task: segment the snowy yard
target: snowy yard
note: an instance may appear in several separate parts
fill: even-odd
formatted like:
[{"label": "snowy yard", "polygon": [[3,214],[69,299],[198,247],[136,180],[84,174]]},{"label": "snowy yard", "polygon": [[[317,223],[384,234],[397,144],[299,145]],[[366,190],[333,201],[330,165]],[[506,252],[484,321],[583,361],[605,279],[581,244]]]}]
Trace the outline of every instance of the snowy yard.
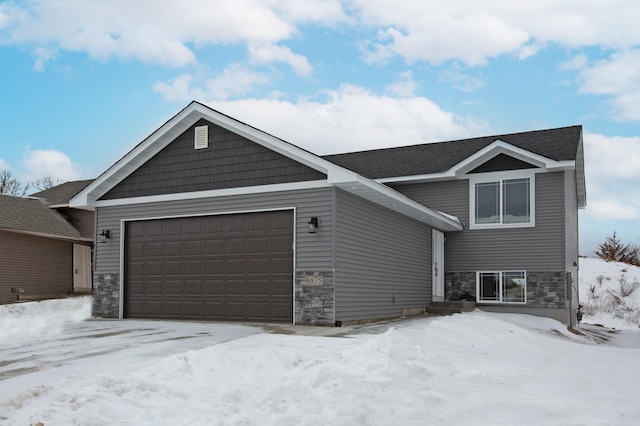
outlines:
[{"label": "snowy yard", "polygon": [[[345,337],[318,337],[276,334],[272,328],[230,324],[148,321],[90,321],[90,297],[0,306],[0,424],[5,425],[145,425],[536,425],[640,425],[640,329],[629,327],[612,333],[601,327],[582,324],[583,335],[575,334],[553,320],[522,315],[491,314],[478,311],[446,317],[412,319],[360,327]],[[605,343],[595,343],[601,338],[611,339]]]}]

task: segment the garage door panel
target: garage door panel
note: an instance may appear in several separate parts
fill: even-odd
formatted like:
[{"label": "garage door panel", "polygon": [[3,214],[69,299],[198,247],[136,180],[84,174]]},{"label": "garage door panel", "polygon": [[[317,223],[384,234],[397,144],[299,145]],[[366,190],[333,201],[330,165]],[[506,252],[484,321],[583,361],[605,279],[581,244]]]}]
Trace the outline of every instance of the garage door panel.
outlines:
[{"label": "garage door panel", "polygon": [[247,272],[246,260],[243,258],[239,259],[231,258],[226,261],[226,269],[225,271],[226,275],[243,275]]},{"label": "garage door panel", "polygon": [[166,251],[166,256],[180,256],[182,253],[182,242],[180,241],[168,241],[164,243],[164,247]]},{"label": "garage door panel", "polygon": [[125,230],[125,315],[131,317],[293,322],[293,211],[270,212],[127,222]]},{"label": "garage door panel", "polygon": [[188,276],[202,276],[203,270],[203,266],[204,260],[189,260],[191,261],[186,261],[184,265],[185,267],[185,275]]},{"label": "garage door panel", "polygon": [[286,279],[279,280],[273,279],[270,286],[271,290],[271,296],[288,296],[292,294],[292,287],[291,280]]},{"label": "garage door panel", "polygon": [[226,290],[225,295],[228,296],[245,296],[247,292],[246,291],[246,284],[244,280],[227,280],[226,286]]},{"label": "garage door panel", "polygon": [[272,253],[291,253],[292,251],[293,241],[292,237],[288,236],[284,236],[280,237],[272,237]]},{"label": "garage door panel", "polygon": [[164,284],[162,281],[148,280],[146,287],[146,292],[139,293],[143,296],[161,296],[165,293]]},{"label": "garage door panel", "polygon": [[249,287],[249,296],[261,296],[267,298],[269,297],[269,288],[270,288],[268,280],[251,280]]}]

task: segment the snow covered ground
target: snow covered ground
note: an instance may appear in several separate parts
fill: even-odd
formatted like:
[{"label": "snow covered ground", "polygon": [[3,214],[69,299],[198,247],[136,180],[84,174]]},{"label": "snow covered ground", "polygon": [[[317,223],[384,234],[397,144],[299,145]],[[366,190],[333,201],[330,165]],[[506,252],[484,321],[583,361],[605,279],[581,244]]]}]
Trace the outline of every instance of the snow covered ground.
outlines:
[{"label": "snow covered ground", "polygon": [[[553,320],[521,315],[488,314],[479,311],[438,318],[423,318],[366,326],[345,338],[274,334],[265,329],[240,325],[150,321],[89,321],[89,297],[0,307],[0,424],[7,425],[154,425],[421,425],[432,424],[463,425],[636,425],[640,423],[640,335],[638,329],[608,333],[598,327],[583,325],[587,336],[574,334]],[[593,335],[613,338],[606,344],[594,344]],[[18,366],[33,370],[1,376]],[[25,358],[16,364],[17,355]]]},{"label": "snow covered ground", "polygon": [[640,267],[633,266],[619,262],[608,262],[595,258],[581,258],[579,275],[580,279],[580,302],[585,306],[584,310],[585,314],[584,321],[590,323],[597,323],[618,329],[637,329],[640,325]]}]

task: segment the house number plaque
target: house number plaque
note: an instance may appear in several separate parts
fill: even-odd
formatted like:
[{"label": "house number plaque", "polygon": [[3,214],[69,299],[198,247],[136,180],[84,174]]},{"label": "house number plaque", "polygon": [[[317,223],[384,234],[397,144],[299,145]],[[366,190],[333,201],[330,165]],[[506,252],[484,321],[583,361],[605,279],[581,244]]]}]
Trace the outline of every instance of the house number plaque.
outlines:
[{"label": "house number plaque", "polygon": [[304,285],[313,286],[322,286],[323,284],[323,278],[325,278],[321,275],[306,275],[304,278]]}]

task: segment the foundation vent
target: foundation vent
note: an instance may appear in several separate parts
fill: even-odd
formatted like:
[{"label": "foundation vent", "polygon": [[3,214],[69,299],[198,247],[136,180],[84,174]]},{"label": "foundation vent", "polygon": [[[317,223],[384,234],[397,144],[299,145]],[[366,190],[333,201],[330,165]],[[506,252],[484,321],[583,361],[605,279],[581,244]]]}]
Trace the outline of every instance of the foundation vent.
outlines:
[{"label": "foundation vent", "polygon": [[195,127],[195,134],[194,149],[203,149],[208,148],[208,126],[207,125]]}]

